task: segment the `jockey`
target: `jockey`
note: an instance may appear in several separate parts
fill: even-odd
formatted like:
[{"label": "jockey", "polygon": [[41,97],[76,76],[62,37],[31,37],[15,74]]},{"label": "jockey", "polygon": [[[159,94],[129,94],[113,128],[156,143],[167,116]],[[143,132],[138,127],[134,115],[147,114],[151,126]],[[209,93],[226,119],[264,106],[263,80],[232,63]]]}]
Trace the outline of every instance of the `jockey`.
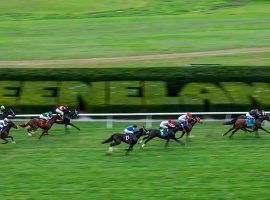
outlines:
[{"label": "jockey", "polygon": [[258,118],[258,117],[260,113],[259,109],[255,108],[257,109],[252,109],[252,110],[246,113],[246,118],[254,120],[254,119]]},{"label": "jockey", "polygon": [[0,108],[0,114],[2,114],[5,110],[5,106],[2,105]]},{"label": "jockey", "polygon": [[66,105],[60,105],[62,106],[58,106],[56,109],[56,113],[60,114],[62,118],[63,118],[63,117],[65,113],[68,109],[68,106]]},{"label": "jockey", "polygon": [[191,119],[191,115],[188,111],[186,114],[179,116],[179,118],[178,119],[181,125],[184,132],[186,132],[185,128],[184,127],[188,125],[188,121]]},{"label": "jockey", "polygon": [[3,119],[5,120],[0,120],[0,131],[2,131],[4,127],[6,127],[8,125],[9,119],[7,118]]},{"label": "jockey", "polygon": [[171,119],[167,119],[169,120],[162,121],[160,124],[160,129],[161,133],[165,133],[163,132],[170,134],[169,131],[169,129],[175,127],[175,125],[173,124]]},{"label": "jockey", "polygon": [[43,119],[47,121],[51,116],[52,118],[52,113],[50,110],[49,112],[43,113],[38,117],[41,119]]},{"label": "jockey", "polygon": [[133,140],[137,140],[136,136],[133,134],[139,130],[135,129],[137,128],[137,125],[132,125],[130,126],[129,126],[124,129],[124,133],[126,134],[126,138],[132,138]]}]

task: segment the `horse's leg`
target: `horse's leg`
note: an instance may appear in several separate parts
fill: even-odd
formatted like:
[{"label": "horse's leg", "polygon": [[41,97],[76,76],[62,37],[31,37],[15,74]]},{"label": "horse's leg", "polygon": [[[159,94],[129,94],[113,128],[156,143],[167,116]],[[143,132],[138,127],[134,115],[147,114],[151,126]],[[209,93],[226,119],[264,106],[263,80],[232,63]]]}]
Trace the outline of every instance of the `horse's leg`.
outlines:
[{"label": "horse's leg", "polygon": [[119,140],[113,139],[113,141],[114,142],[110,143],[110,146],[108,150],[108,153],[112,153],[113,151],[114,146],[118,145],[122,142]]},{"label": "horse's leg", "polygon": [[234,126],[227,131],[227,132],[222,135],[223,136],[227,135],[230,131],[232,131],[235,127]]},{"label": "horse's leg", "polygon": [[5,138],[1,138],[5,141],[7,141],[2,143],[3,144],[9,143],[7,142],[9,141]]},{"label": "horse's leg", "polygon": [[11,138],[12,142],[12,143],[16,143],[13,137],[14,136],[7,136],[7,138]]},{"label": "horse's leg", "polygon": [[229,137],[229,138],[233,138],[232,137],[235,133],[236,132],[240,129],[238,128],[236,128],[231,134]]},{"label": "horse's leg", "polygon": [[44,130],[43,129],[41,136],[40,134],[39,139],[41,139],[41,137],[45,135],[46,132],[48,135],[48,131]]},{"label": "horse's leg", "polygon": [[264,128],[262,127],[260,127],[258,128],[270,134],[270,132]]},{"label": "horse's leg", "polygon": [[172,137],[174,138],[170,138],[172,139],[178,143],[182,145],[185,145],[185,143],[184,143],[176,138],[177,137]]},{"label": "horse's leg", "polygon": [[165,147],[168,147],[169,145],[170,138],[167,138],[166,140]]},{"label": "horse's leg", "polygon": [[145,148],[144,147],[146,144],[147,143],[155,137],[157,136],[148,136],[148,137],[144,142],[141,147],[141,148]]},{"label": "horse's leg", "polygon": [[80,131],[80,128],[69,122],[67,125],[69,125],[75,128],[79,131]]},{"label": "horse's leg", "polygon": [[176,139],[178,139],[182,138],[185,134],[187,132],[182,132],[181,136]]}]

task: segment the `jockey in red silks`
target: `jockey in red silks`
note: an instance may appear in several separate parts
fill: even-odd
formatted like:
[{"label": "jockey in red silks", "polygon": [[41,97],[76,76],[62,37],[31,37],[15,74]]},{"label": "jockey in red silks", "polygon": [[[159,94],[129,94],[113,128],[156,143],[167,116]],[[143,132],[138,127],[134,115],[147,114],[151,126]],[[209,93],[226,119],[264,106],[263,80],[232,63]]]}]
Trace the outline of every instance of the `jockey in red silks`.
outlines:
[{"label": "jockey in red silks", "polygon": [[60,105],[62,106],[58,106],[56,109],[56,113],[60,114],[63,119],[63,117],[64,115],[66,111],[67,111],[69,107],[66,105]]},{"label": "jockey in red silks", "polygon": [[170,133],[169,129],[175,127],[175,126],[172,121],[171,119],[167,119],[169,120],[162,121],[160,124],[160,133],[165,136],[170,134]]},{"label": "jockey in red silks", "polygon": [[186,131],[184,127],[188,125],[188,121],[191,119],[191,115],[188,111],[186,114],[180,116],[178,119],[181,125],[184,132]]}]

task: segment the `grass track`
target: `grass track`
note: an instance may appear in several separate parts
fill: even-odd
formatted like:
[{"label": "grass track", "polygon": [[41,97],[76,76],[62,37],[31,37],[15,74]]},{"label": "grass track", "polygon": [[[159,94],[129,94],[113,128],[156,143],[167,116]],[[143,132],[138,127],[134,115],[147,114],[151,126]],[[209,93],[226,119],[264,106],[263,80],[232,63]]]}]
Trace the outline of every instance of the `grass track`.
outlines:
[{"label": "grass track", "polygon": [[164,141],[157,139],[151,142],[142,151],[138,145],[128,157],[124,153],[125,144],[119,146],[117,151],[111,156],[105,156],[108,146],[99,143],[113,132],[121,130],[128,124],[122,123],[114,124],[114,129],[106,129],[104,123],[77,122],[83,130],[79,133],[70,128],[70,134],[64,134],[62,125],[54,126],[51,135],[38,140],[36,135],[30,139],[25,133],[23,129],[13,131],[12,135],[16,138],[17,144],[9,144],[0,146],[2,154],[0,158],[1,168],[1,193],[6,195],[0,199],[158,199],[233,199],[269,199],[269,146],[270,136],[261,132],[261,138],[257,139],[251,134],[239,133],[231,140],[221,135],[228,127],[213,123],[205,123],[196,126],[193,131],[194,138],[184,148],[171,141],[169,148],[164,148]]}]

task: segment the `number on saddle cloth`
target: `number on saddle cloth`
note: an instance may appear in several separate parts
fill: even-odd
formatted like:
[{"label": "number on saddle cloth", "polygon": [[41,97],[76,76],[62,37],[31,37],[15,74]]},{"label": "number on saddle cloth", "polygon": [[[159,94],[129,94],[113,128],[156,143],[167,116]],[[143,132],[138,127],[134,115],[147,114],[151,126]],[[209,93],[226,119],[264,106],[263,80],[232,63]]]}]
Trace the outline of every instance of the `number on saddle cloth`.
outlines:
[{"label": "number on saddle cloth", "polygon": [[248,127],[255,125],[254,124],[254,120],[250,118],[246,118],[246,120],[245,120]]}]

